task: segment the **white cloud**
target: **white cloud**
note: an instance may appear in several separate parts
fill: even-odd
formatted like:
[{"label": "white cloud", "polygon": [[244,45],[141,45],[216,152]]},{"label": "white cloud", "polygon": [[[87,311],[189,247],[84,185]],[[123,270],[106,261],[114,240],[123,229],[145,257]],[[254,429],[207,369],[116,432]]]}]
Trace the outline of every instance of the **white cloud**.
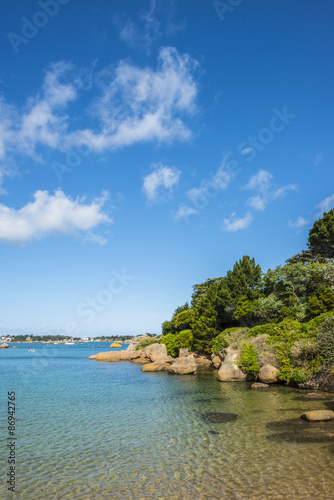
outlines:
[{"label": "white cloud", "polygon": [[302,227],[310,223],[311,222],[307,220],[303,217],[301,216],[299,216],[297,220],[295,222],[291,221],[288,222],[289,227],[293,228],[297,228],[297,229]]},{"label": "white cloud", "polygon": [[175,219],[178,220],[186,218],[190,216],[191,215],[197,214],[199,211],[191,207],[187,206],[180,206],[175,215]]},{"label": "white cloud", "polygon": [[268,190],[271,184],[271,180],[273,176],[269,171],[261,170],[259,170],[259,172],[251,177],[247,185],[246,185],[244,189],[256,189],[261,193],[266,193]]},{"label": "white cloud", "polygon": [[230,232],[235,232],[240,230],[247,229],[250,224],[253,220],[252,214],[248,213],[245,217],[241,218],[237,218],[235,213],[232,213],[230,218],[225,218],[223,224],[223,230]]},{"label": "white cloud", "polygon": [[[108,215],[103,212],[102,208],[108,196],[107,193],[103,193],[101,197],[96,199],[90,203],[85,203],[83,199],[79,199],[73,200],[65,195],[59,188],[53,195],[45,191],[37,191],[34,195],[34,200],[18,210],[0,204],[0,242],[21,244],[51,234],[59,234],[76,235],[82,233],[88,233],[91,239],[93,238],[91,230],[103,223],[110,223],[112,222]],[[102,239],[98,242],[102,243]]]},{"label": "white cloud", "polygon": [[167,47],[161,49],[158,60],[158,66],[156,72],[150,68],[138,68],[125,61],[120,62],[116,70],[114,77],[110,77],[103,89],[103,94],[96,104],[97,113],[103,129],[97,134],[90,130],[81,131],[71,136],[75,143],[89,141],[90,145],[98,151],[117,148],[140,142],[156,140],[163,142],[169,142],[175,140],[187,140],[192,136],[191,132],[183,120],[183,116],[193,114],[196,109],[197,86],[191,73],[198,64],[186,54],[180,55],[175,48]]},{"label": "white cloud", "polygon": [[200,203],[203,199],[215,197],[219,192],[219,191],[227,189],[230,183],[237,174],[230,166],[228,162],[228,155],[226,155],[223,160],[220,166],[215,173],[215,174],[208,178],[203,179],[199,187],[197,189],[196,187],[191,189],[186,193],[188,198],[195,204]]},{"label": "white cloud", "polygon": [[146,196],[149,201],[156,201],[160,193],[161,195],[161,188],[169,192],[178,184],[181,172],[174,167],[168,167],[160,163],[154,165],[154,171],[146,176],[143,183],[143,190]]},{"label": "white cloud", "polygon": [[247,200],[246,204],[256,210],[264,211],[268,203],[269,203],[276,199],[284,197],[288,191],[293,190],[298,191],[298,186],[293,184],[289,184],[281,187],[275,187],[272,182],[273,174],[268,171],[264,170],[259,170],[259,172],[251,177],[248,183],[243,189],[255,190],[257,193],[256,195],[251,197]]},{"label": "white cloud", "polygon": [[296,191],[298,191],[298,186],[293,184],[289,184],[280,188],[277,188],[272,194],[273,199],[281,198],[285,197],[286,193],[291,190]]},{"label": "white cloud", "polygon": [[247,201],[247,205],[259,211],[264,211],[266,206],[267,200],[264,198],[260,196],[256,196],[249,198]]},{"label": "white cloud", "polygon": [[[161,142],[184,141],[189,139],[192,133],[185,120],[196,112],[197,84],[192,74],[199,64],[187,54],[180,54],[175,48],[165,47],[160,50],[156,69],[149,67],[140,68],[127,61],[120,61],[113,70],[107,69],[93,76],[88,71],[80,70],[63,61],[51,65],[45,75],[41,90],[26,100],[26,104],[21,108],[9,104],[0,95],[0,161],[4,163],[19,154],[40,160],[40,146],[62,151],[85,144],[93,151],[99,153],[131,145],[138,142],[156,141]],[[93,101],[83,111],[83,116],[88,126],[83,130],[75,125],[82,118],[76,114],[72,117],[68,109],[71,103],[78,101],[79,93],[89,90],[93,80],[99,84],[100,97]],[[98,131],[94,128],[97,120],[101,126]],[[0,171],[4,172],[1,164]]]},{"label": "white cloud", "polygon": [[333,208],[334,208],[334,194],[330,195],[332,196],[329,196],[323,200],[318,204],[316,208],[318,208],[321,215],[325,212],[327,212]]}]

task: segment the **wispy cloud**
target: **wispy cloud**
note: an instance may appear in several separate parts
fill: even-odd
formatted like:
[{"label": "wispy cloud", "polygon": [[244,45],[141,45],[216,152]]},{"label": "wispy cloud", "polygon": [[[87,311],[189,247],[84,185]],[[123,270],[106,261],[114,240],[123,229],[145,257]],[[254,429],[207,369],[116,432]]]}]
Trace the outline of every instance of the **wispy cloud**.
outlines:
[{"label": "wispy cloud", "polygon": [[160,163],[154,165],[154,170],[144,178],[143,183],[143,190],[146,196],[149,201],[154,202],[158,200],[158,197],[163,195],[167,192],[171,192],[176,185],[178,184],[181,172],[174,167],[168,167]]},{"label": "wispy cloud", "polygon": [[141,9],[137,13],[135,18],[128,17],[125,22],[121,22],[118,15],[117,24],[121,25],[120,34],[120,39],[128,44],[131,48],[143,50],[150,55],[152,47],[163,35],[170,36],[184,29],[186,23],[177,23],[174,19],[174,14],[173,1],[151,0],[147,10]]},{"label": "wispy cloud", "polygon": [[186,206],[180,206],[175,215],[175,220],[185,219],[191,215],[195,215],[196,214],[200,212],[192,207]]},{"label": "wispy cloud", "polygon": [[334,208],[334,194],[331,194],[333,195],[327,197],[318,204],[316,208],[318,209],[320,215],[321,215],[325,212],[327,212],[333,208]]},{"label": "wispy cloud", "polygon": [[184,121],[184,117],[192,115],[196,110],[197,85],[192,74],[198,63],[185,54],[179,54],[175,48],[168,47],[160,50],[156,72],[150,68],[141,69],[125,61],[120,62],[113,77],[107,75],[102,91],[102,95],[95,103],[98,118],[101,124],[101,132],[95,133],[91,130],[82,130],[72,135],[72,140],[75,144],[88,142],[93,149],[100,151],[128,146],[138,142],[152,141],[169,142],[176,140],[188,140],[192,134],[190,129]]},{"label": "wispy cloud", "polygon": [[177,220],[188,217],[190,215],[194,215],[199,213],[199,211],[206,207],[210,199],[215,198],[221,191],[226,190],[231,182],[238,173],[238,169],[236,169],[234,163],[228,161],[229,154],[226,154],[220,166],[214,174],[202,180],[199,187],[195,187],[187,191],[186,194],[190,204],[186,205],[185,203],[180,206],[175,215],[175,219]]},{"label": "wispy cloud", "polygon": [[222,226],[223,230],[230,232],[235,232],[241,230],[247,229],[253,220],[253,216],[248,212],[245,217],[241,218],[237,218],[236,213],[231,214],[230,218],[225,218]]},{"label": "wispy cloud", "polygon": [[[68,63],[62,61],[52,65],[45,75],[42,90],[35,96],[29,98],[23,109],[19,109],[7,103],[2,96],[0,103],[0,160],[4,160],[7,153],[20,153],[35,156],[36,144],[45,145],[52,149],[59,148],[61,140],[66,132],[68,117],[64,111],[68,104],[76,99],[78,94],[78,89],[81,84],[80,78],[75,77],[72,66]],[[65,82],[69,78],[73,80]]]},{"label": "wispy cloud", "polygon": [[314,166],[318,166],[322,163],[325,158],[325,156],[321,154],[317,154],[315,160]]},{"label": "wispy cloud", "polygon": [[161,27],[160,23],[155,16],[156,4],[156,0],[151,0],[149,9],[146,11],[141,10],[137,16],[136,20],[128,18],[123,27],[120,33],[120,38],[134,48],[144,48],[148,52],[150,52],[151,46],[161,37]]},{"label": "wispy cloud", "polygon": [[298,229],[310,223],[310,221],[305,219],[304,217],[300,216],[299,216],[295,222],[291,221],[288,222],[289,227],[293,228],[297,228]]},{"label": "wispy cloud", "polygon": [[[189,139],[193,133],[185,120],[197,111],[196,101],[198,89],[193,73],[199,64],[187,54],[180,54],[175,48],[165,47],[160,50],[156,70],[149,67],[140,68],[127,61],[120,61],[114,70],[107,69],[95,77],[88,71],[80,70],[63,61],[54,64],[47,70],[41,90],[27,100],[23,108],[15,107],[0,97],[0,161],[3,165],[9,158],[21,154],[40,160],[40,147],[63,151],[71,147],[88,146],[91,151],[99,153],[132,145],[138,142],[156,141],[161,142],[184,141]],[[71,103],[75,103],[84,92],[90,90],[93,81],[99,82],[100,96],[84,109],[85,121],[94,125],[98,119],[101,128],[97,131],[92,127],[77,129],[74,125],[80,117],[76,115],[74,120],[68,109]]]},{"label": "wispy cloud", "polygon": [[0,204],[0,242],[7,243],[22,244],[52,234],[57,234],[76,235],[85,234],[88,238],[102,244],[106,241],[92,233],[92,229],[103,223],[111,223],[112,221],[108,215],[103,211],[103,206],[108,197],[108,193],[104,192],[101,197],[97,198],[90,203],[85,202],[84,198],[73,200],[67,196],[59,189],[54,194],[50,194],[46,191],[37,191],[34,195],[34,200],[18,210]]},{"label": "wispy cloud", "polygon": [[298,186],[294,184],[290,184],[280,187],[275,187],[272,181],[273,174],[268,171],[264,170],[259,170],[259,172],[252,176],[249,181],[244,188],[245,189],[258,191],[256,195],[251,197],[246,201],[247,205],[258,211],[264,211],[268,203],[269,203],[276,199],[284,197],[288,191],[297,190]]}]

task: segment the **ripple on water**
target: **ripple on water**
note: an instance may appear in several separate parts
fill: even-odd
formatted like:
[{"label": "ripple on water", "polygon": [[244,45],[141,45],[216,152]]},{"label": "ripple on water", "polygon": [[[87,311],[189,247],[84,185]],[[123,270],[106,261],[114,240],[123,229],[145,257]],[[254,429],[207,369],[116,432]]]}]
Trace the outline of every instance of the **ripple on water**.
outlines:
[{"label": "ripple on water", "polygon": [[200,414],[200,418],[205,422],[210,423],[222,423],[234,421],[238,419],[238,415],[233,413],[213,412],[208,412]]},{"label": "ripple on water", "polygon": [[[222,383],[210,376],[200,374],[190,377],[152,376],[141,373],[141,366],[129,363],[101,364],[80,360],[75,364],[65,358],[53,363],[50,359],[42,379],[38,370],[29,372],[29,378],[19,396],[18,415],[20,474],[17,500],[99,500],[114,499],[207,500],[211,499],[242,500],[329,500],[334,488],[334,443],[327,439],[333,431],[330,425],[313,425],[298,418],[310,405],[300,397],[306,392],[279,386],[265,394],[251,391],[247,383]],[[17,368],[8,366],[0,374],[1,383],[13,390]],[[240,415],[237,421],[229,420],[221,419],[224,414]],[[6,473],[4,461],[0,461],[0,473],[3,478]],[[301,436],[300,440],[293,440],[293,436]],[[320,442],[326,435],[326,442]]]}]

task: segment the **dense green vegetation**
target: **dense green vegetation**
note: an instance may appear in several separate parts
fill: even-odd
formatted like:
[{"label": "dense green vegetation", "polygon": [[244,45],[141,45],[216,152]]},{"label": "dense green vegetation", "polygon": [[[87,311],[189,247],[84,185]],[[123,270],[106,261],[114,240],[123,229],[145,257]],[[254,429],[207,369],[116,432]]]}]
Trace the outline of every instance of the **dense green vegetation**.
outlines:
[{"label": "dense green vegetation", "polygon": [[163,322],[160,341],[165,343],[169,354],[176,355],[180,347],[187,347],[201,354],[216,354],[227,346],[242,350],[240,365],[244,371],[256,373],[264,363],[271,362],[279,368],[281,379],[287,382],[294,380],[298,382],[305,380],[322,368],[331,369],[334,364],[334,208],[315,222],[309,232],[308,249],[290,258],[282,265],[263,273],[260,266],[255,259],[245,255],[222,277],[207,280],[203,283],[194,285],[191,304],[186,303],[176,309],[170,321]]}]

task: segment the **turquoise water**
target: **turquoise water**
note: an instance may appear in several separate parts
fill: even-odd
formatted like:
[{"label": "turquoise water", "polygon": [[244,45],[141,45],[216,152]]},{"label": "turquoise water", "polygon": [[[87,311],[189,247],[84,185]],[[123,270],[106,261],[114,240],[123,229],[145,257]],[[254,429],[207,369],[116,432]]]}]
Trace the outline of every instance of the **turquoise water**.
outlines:
[{"label": "turquoise water", "polygon": [[[106,350],[99,345],[86,344],[71,346],[34,344],[36,353],[28,353],[28,344],[17,344],[19,349],[0,350],[0,373],[1,395],[0,403],[1,447],[0,473],[2,477],[0,498],[25,500],[64,499],[178,499],[334,499],[334,424],[309,424],[298,419],[305,410],[334,408],[334,395],[327,395],[327,401],[303,401],[304,391],[276,386],[265,392],[251,391],[247,383],[220,383],[211,371],[185,376],[175,376],[164,373],[141,373],[141,365],[128,362],[102,363],[87,359],[89,355]],[[16,494],[8,492],[4,479],[8,473],[7,454],[7,391],[16,391]],[[213,422],[221,412],[239,415],[235,421]]]}]

